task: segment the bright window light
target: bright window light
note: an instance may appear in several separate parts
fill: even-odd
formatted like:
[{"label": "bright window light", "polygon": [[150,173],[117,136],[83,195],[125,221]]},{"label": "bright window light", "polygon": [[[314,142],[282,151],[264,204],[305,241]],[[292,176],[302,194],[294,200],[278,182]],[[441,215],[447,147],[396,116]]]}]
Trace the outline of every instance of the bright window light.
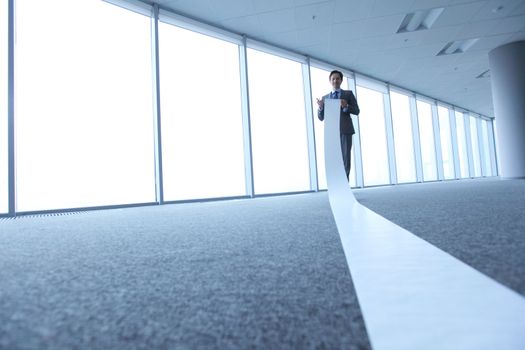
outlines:
[{"label": "bright window light", "polygon": [[255,194],[260,194],[301,191],[305,191],[310,189],[309,167],[302,68],[300,63],[252,49],[248,49],[248,66],[252,144]]},{"label": "bright window light", "polygon": [[446,107],[438,106],[439,125],[440,131],[440,135],[444,176],[445,179],[452,179],[455,177],[454,168],[454,160],[453,155],[451,133],[449,117],[449,111]]},{"label": "bright window light", "polygon": [[8,78],[7,80],[8,71],[8,4],[7,0],[0,0],[0,76],[3,79],[0,79],[0,213],[7,213],[9,209],[8,208],[8,138],[7,121],[8,105],[7,101],[8,91]]},{"label": "bright window light", "polygon": [[396,160],[397,178],[398,183],[416,182],[416,174],[414,148],[411,118],[410,103],[409,96],[391,91],[390,94],[392,114],[393,129]]},{"label": "bright window light", "polygon": [[480,146],[478,140],[478,135],[477,118],[473,116],[470,116],[470,128],[471,140],[472,152],[474,171],[474,177],[481,177],[482,175],[480,157]]},{"label": "bright window light", "polygon": [[238,45],[190,31],[164,23],[159,23],[162,136],[164,195],[165,200],[178,200],[246,195],[243,144],[243,132],[240,88],[239,53]]},{"label": "bright window light", "polygon": [[421,149],[423,173],[423,177],[424,181],[428,181],[437,180],[437,171],[436,158],[432,117],[432,113],[430,104],[417,100],[417,108]]},{"label": "bright window light", "polygon": [[493,174],[491,165],[490,146],[489,147],[490,139],[488,129],[488,120],[481,120],[482,134],[482,144],[481,144],[483,152],[483,176],[492,176]]},{"label": "bright window light", "polygon": [[463,178],[468,178],[469,176],[468,154],[467,147],[466,131],[465,127],[464,114],[456,111],[455,113],[456,121],[457,140],[458,144],[458,150],[460,166],[460,176]]},{"label": "bright window light", "polygon": [[155,182],[152,98],[151,43],[150,18],[98,0],[51,0],[47,1],[17,0],[16,82],[16,151],[17,211],[28,211],[151,202],[155,202]]},{"label": "bright window light", "polygon": [[363,169],[363,180],[365,186],[388,184],[390,180],[386,138],[385,119],[383,97],[383,93],[357,85],[357,98],[360,109],[359,119]]}]

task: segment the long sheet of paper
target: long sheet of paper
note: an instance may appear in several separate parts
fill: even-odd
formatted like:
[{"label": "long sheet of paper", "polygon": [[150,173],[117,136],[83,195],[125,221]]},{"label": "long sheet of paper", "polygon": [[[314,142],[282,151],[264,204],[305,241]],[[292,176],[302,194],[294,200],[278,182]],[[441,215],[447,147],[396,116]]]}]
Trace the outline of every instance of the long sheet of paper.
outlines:
[{"label": "long sheet of paper", "polygon": [[525,349],[525,298],[493,280],[432,245],[359,204],[356,200],[347,181],[342,160],[339,130],[340,100],[325,100],[325,164],[329,199],[370,339],[373,348],[377,350],[438,349]]}]

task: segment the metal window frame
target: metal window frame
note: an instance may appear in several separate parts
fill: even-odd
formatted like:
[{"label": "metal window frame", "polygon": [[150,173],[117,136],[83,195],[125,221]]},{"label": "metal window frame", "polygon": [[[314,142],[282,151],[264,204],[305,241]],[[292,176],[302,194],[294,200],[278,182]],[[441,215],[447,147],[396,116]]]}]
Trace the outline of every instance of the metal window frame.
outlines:
[{"label": "metal window frame", "polygon": [[467,155],[469,172],[469,176],[470,178],[474,178],[477,176],[475,175],[474,162],[472,144],[471,135],[470,120],[470,116],[468,112],[463,112],[464,124],[464,129],[466,141]]},{"label": "metal window frame", "polygon": [[[361,188],[365,188],[364,181],[363,167],[362,150],[361,142],[360,121],[360,117],[355,118],[356,123],[354,123],[355,135],[356,137],[353,138],[354,158],[354,162],[356,178],[356,187]],[[352,79],[353,83],[353,91],[355,95],[357,101],[359,101],[358,93],[357,88],[357,80],[355,74]]]},{"label": "metal window frame", "polygon": [[302,65],[304,95],[305,114],[306,122],[307,141],[310,177],[310,189],[315,192],[319,191],[316,149],[316,143],[315,134],[313,102],[311,85],[310,66],[309,58],[307,58],[307,62]]},{"label": "metal window frame", "polygon": [[495,176],[499,176],[499,170],[497,160],[497,153],[495,140],[494,125],[494,119],[490,119],[487,123],[488,132],[489,136],[489,146],[491,162],[492,171],[492,175]]},{"label": "metal window frame", "polygon": [[162,143],[161,112],[160,89],[160,69],[159,46],[159,36],[158,23],[159,10],[158,5],[154,5],[152,9],[151,19],[152,35],[151,48],[153,71],[153,101],[154,123],[154,142],[155,152],[154,156],[155,160],[155,185],[156,201],[159,205],[164,203],[163,169]]},{"label": "metal window frame", "polygon": [[15,171],[16,167],[15,146],[15,81],[14,77],[15,65],[15,56],[14,49],[15,35],[14,0],[8,0],[8,67],[8,115],[7,113],[8,143],[7,149],[8,155],[8,216],[16,216],[16,177]]},{"label": "metal window frame", "polygon": [[383,95],[384,111],[385,125],[387,141],[387,148],[389,168],[390,180],[390,184],[398,184],[397,173],[397,169],[395,149],[393,128],[392,111],[390,92],[389,85],[387,85],[387,92]]},{"label": "metal window frame", "polygon": [[442,152],[441,137],[441,133],[438,112],[438,105],[436,100],[431,104],[432,122],[433,131],[434,139],[434,147],[436,163],[437,179],[439,181],[443,181],[444,179],[443,157]]},{"label": "metal window frame", "polygon": [[486,169],[485,158],[485,149],[483,140],[482,125],[482,118],[480,115],[479,117],[475,117],[476,121],[477,130],[478,146],[480,158],[481,177],[485,177],[490,176],[487,173],[488,169]]},{"label": "metal window frame", "polygon": [[251,198],[255,196],[254,188],[253,165],[253,158],[251,138],[251,125],[250,102],[248,76],[248,64],[246,38],[244,35],[241,45],[239,47],[239,62],[240,70],[241,92],[242,123],[243,133],[244,160],[245,174],[245,194]]},{"label": "metal window frame", "polygon": [[[24,215],[28,214],[118,208],[161,204],[272,196],[319,191],[313,118],[310,69],[313,66],[327,67],[327,69],[338,69],[353,79],[353,90],[357,97],[357,79],[363,80],[381,88],[386,88],[383,97],[390,179],[391,184],[397,183],[397,170],[390,94],[391,86],[383,81],[322,61],[310,58],[299,53],[238,34],[168,10],[163,9],[161,5],[138,0],[103,0],[121,7],[151,17],[152,24],[153,86],[153,97],[155,125],[155,160],[156,202],[53,210],[44,210],[36,212],[23,212],[17,213],[16,209],[15,104],[15,81],[14,77],[15,59],[15,47],[14,0],[8,0],[8,171],[8,216]],[[185,29],[234,43],[239,45],[239,58],[241,78],[241,88],[246,196],[242,196],[171,201],[164,201],[163,186],[160,94],[159,45],[158,32],[159,20]],[[255,195],[254,188],[251,136],[247,51],[248,47],[302,63],[305,101],[305,115],[307,122],[307,131],[311,191],[291,192]],[[439,101],[409,91],[409,99],[416,178],[417,182],[424,182],[422,164],[421,143],[416,99],[418,95],[423,100],[433,100],[432,115],[438,179],[443,179],[443,172],[439,121],[434,110]],[[355,118],[356,134],[354,145],[354,165],[357,187],[364,187],[359,118]],[[453,151],[455,177],[459,179],[461,175],[455,111],[450,107],[449,115]],[[466,177],[474,177],[472,144],[470,128],[470,116],[467,111],[463,111],[465,138],[469,173]],[[493,119],[488,123],[490,156],[493,174],[498,174],[496,146]],[[477,125],[478,146],[481,128]],[[393,86],[394,90],[408,91],[402,88]]]},{"label": "metal window frame", "polygon": [[412,130],[414,146],[415,155],[416,171],[416,178],[417,182],[424,182],[424,178],[423,173],[421,144],[419,122],[417,100],[416,94],[415,93],[409,96],[410,107],[412,126]]},{"label": "metal window frame", "polygon": [[448,111],[449,115],[449,120],[451,137],[453,157],[454,167],[454,178],[457,180],[461,178],[461,172],[459,154],[459,148],[457,134],[457,126],[456,124],[455,111],[449,107]]}]

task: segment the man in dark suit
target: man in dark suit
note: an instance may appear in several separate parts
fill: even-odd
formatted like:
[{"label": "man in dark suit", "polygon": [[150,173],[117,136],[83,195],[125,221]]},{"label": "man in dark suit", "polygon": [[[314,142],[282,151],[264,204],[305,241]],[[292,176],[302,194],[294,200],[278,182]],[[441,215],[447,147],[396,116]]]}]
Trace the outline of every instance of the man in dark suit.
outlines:
[{"label": "man in dark suit", "polygon": [[349,178],[351,163],[352,136],[355,132],[350,113],[358,116],[360,112],[357,101],[352,91],[340,89],[343,78],[342,72],[335,70],[329,74],[329,80],[332,86],[332,92],[322,97],[322,99],[317,99],[318,109],[318,117],[322,122],[324,119],[324,99],[340,99],[341,103],[340,120],[340,127],[341,145],[343,160],[347,178]]}]

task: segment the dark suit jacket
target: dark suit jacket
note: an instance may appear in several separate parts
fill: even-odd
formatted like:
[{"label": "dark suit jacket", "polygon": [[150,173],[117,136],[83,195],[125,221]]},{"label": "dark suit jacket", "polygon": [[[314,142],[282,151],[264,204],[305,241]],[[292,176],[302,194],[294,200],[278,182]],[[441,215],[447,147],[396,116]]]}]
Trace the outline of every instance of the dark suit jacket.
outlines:
[{"label": "dark suit jacket", "polygon": [[[340,118],[340,134],[354,134],[355,132],[354,128],[350,114],[359,115],[360,112],[357,101],[352,91],[348,90],[340,90],[342,91],[340,99],[345,99],[348,104],[348,108],[344,111],[341,107]],[[320,110],[318,108],[318,117],[322,122],[324,119],[324,109]],[[330,94],[323,96],[323,101],[326,99],[330,99]]]}]

